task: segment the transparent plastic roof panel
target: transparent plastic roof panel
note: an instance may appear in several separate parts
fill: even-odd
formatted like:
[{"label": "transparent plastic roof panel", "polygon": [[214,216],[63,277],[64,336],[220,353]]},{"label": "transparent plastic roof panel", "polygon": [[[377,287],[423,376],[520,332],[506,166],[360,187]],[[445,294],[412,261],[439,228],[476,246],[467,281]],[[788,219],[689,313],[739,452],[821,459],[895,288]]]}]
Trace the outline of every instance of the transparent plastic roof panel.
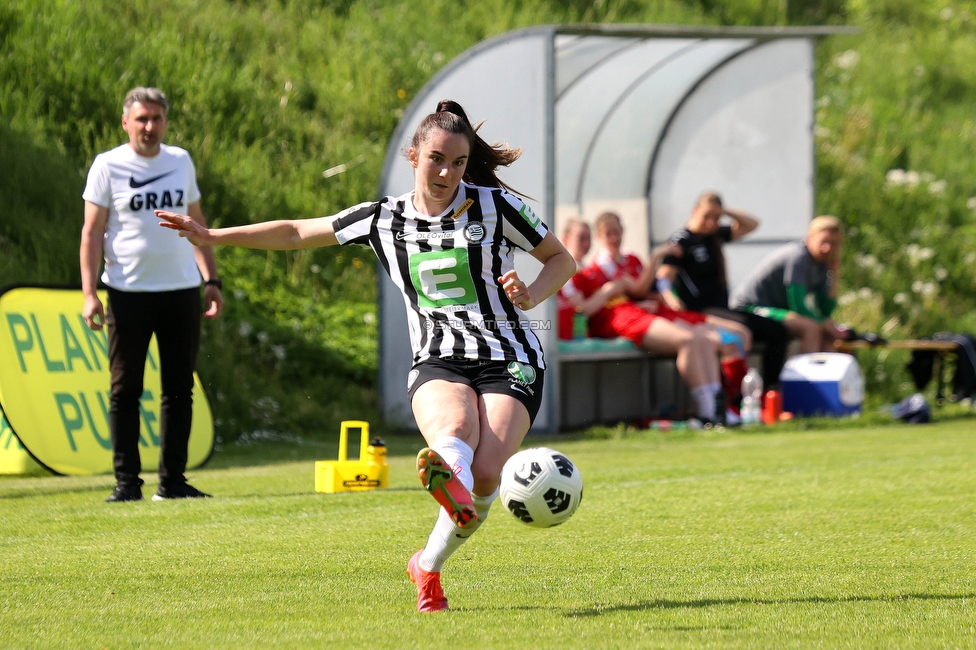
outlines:
[{"label": "transparent plastic roof panel", "polygon": [[[525,150],[520,160],[501,173],[503,180],[532,198],[527,201],[553,230],[570,214],[589,220],[608,208],[619,212],[625,226],[624,246],[641,256],[684,226],[696,198],[705,190],[717,191],[728,204],[756,215],[763,225],[745,241],[726,247],[729,282],[734,285],[760,257],[785,242],[802,237],[815,209],[813,123],[815,37],[853,31],[846,28],[723,28],[641,25],[565,25],[532,27],[503,34],[471,47],[440,70],[406,107],[386,154],[380,195],[401,195],[413,187],[412,167],[400,156],[418,124],[445,97],[460,101],[474,121],[486,120],[480,132],[486,140],[508,142]],[[399,290],[380,273],[380,397],[388,420],[413,426],[403,384],[412,362],[404,341],[406,317]],[[549,386],[535,429],[556,430],[560,423],[553,388]],[[516,256],[516,267],[529,282],[540,266],[528,254]],[[554,332],[539,331],[550,363],[559,361]],[[552,319],[555,308],[547,303],[529,314],[529,318]]]}]

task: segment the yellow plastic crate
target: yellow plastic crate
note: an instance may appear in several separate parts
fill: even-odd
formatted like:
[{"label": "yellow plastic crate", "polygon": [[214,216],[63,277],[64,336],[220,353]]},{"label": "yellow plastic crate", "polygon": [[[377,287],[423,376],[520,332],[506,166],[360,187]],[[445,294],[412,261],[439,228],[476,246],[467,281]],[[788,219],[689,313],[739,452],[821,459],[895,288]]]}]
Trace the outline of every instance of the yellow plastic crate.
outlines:
[{"label": "yellow plastic crate", "polygon": [[[330,493],[349,491],[361,491],[389,487],[389,466],[386,461],[386,446],[369,444],[369,423],[364,421],[342,421],[340,431],[338,461],[315,461],[315,491]],[[360,429],[360,451],[358,460],[348,460],[348,429]]]}]

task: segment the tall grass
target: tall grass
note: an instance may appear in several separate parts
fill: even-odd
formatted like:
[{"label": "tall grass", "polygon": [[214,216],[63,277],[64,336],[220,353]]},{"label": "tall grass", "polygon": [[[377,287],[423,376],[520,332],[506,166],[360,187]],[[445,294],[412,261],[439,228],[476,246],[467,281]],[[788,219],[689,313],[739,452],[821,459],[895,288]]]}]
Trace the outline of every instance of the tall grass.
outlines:
[{"label": "tall grass", "polygon": [[[840,316],[860,327],[877,330],[892,338],[928,337],[940,330],[976,332],[976,315],[971,309],[976,265],[976,160],[972,155],[976,134],[972,107],[976,101],[976,72],[970,62],[976,57],[976,2],[935,3],[889,2],[850,2],[851,20],[862,27],[862,35],[829,39],[820,48],[817,109],[818,193],[821,212],[838,214],[850,227],[844,265]],[[898,395],[910,389],[902,366],[905,356],[868,355],[868,376],[875,391]]]},{"label": "tall grass", "polygon": [[[120,99],[135,84],[163,87],[172,101],[168,142],[188,148],[197,163],[205,215],[218,225],[329,214],[374,197],[387,142],[407,102],[434,72],[476,41],[516,27],[555,20],[653,17],[672,21],[697,19],[699,11],[671,1],[649,11],[634,3],[608,3],[600,10],[583,3],[434,2],[254,2],[248,3],[138,0],[121,4],[106,1],[12,0],[0,8],[0,163],[8,172],[0,182],[1,281],[78,282],[77,247],[85,172],[96,154],[125,140],[119,125]],[[354,249],[283,253],[219,250],[217,255],[228,301],[226,315],[205,327],[199,369],[215,411],[218,435],[229,440],[245,434],[298,431],[308,435],[336,429],[339,420],[350,417],[378,420],[375,399],[376,348],[375,275],[371,255]],[[361,159],[345,173],[325,179],[323,170]]]},{"label": "tall grass", "polygon": [[[133,85],[159,85],[173,100],[168,141],[189,149],[198,167],[204,212],[213,223],[224,225],[326,214],[374,197],[387,142],[405,106],[433,73],[477,41],[521,26],[568,21],[776,25],[844,22],[862,27],[861,35],[823,40],[818,51],[818,191],[821,211],[835,213],[852,226],[842,286],[848,294],[840,316],[858,326],[900,336],[930,334],[937,329],[976,329],[976,318],[965,308],[976,263],[970,196],[976,195],[971,150],[975,129],[967,111],[973,103],[973,2],[951,2],[944,8],[898,0],[555,0],[528,3],[509,0],[407,2],[403,0],[204,2],[200,0],[149,1],[7,0],[0,13],[0,281],[77,282],[77,246],[84,176],[95,154],[125,141],[119,122],[121,96]],[[217,251],[229,305],[223,319],[206,326],[199,370],[215,407],[219,435],[229,440],[253,431],[331,431],[343,416],[375,417],[376,328],[374,264],[368,253],[343,248],[287,253]],[[897,393],[904,378],[890,360],[870,374],[872,388]],[[891,168],[920,173],[918,183],[901,185],[884,180]],[[324,179],[323,170],[355,161],[345,173]]]}]

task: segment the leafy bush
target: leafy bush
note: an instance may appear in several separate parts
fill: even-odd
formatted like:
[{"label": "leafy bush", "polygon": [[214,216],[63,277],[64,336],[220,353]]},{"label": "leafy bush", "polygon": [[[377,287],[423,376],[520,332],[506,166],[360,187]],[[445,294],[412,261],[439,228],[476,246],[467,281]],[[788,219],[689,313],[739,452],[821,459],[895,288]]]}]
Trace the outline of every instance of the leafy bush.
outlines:
[{"label": "leafy bush", "polygon": [[[976,74],[970,62],[976,57],[976,2],[955,2],[944,5],[880,0],[847,3],[851,20],[863,30],[861,35],[827,39],[819,49],[817,116],[818,192],[819,211],[839,215],[851,228],[845,247],[839,317],[861,328],[876,330],[891,338],[927,337],[941,330],[976,331],[972,302],[973,279],[976,268],[976,173],[972,152],[976,130],[971,108],[976,100]],[[865,367],[870,392],[891,399],[912,390],[902,366],[907,356],[883,353],[868,355]]]},{"label": "leafy bush", "polygon": [[[205,215],[217,225],[329,214],[374,196],[388,140],[406,104],[439,68],[478,41],[518,27],[566,21],[776,25],[845,22],[862,27],[861,35],[825,39],[819,47],[817,129],[819,210],[839,215],[852,227],[845,257],[843,320],[893,336],[924,335],[939,329],[976,329],[976,318],[966,309],[976,259],[972,218],[976,193],[971,152],[976,127],[969,113],[976,92],[973,2],[952,2],[943,7],[901,0],[665,0],[652,4],[631,0],[431,1],[420,4],[399,0],[197,2],[193,0],[65,3],[54,0],[10,0],[0,7],[0,249],[3,281],[78,282],[77,247],[84,178],[93,156],[124,141],[118,118],[122,95],[134,85],[159,85],[172,100],[168,141],[190,150],[198,167]],[[227,313],[205,327],[199,369],[214,407],[219,435],[228,440],[257,431],[333,432],[343,417],[378,419],[375,401],[376,331],[374,262],[368,252],[340,248],[284,253],[218,249],[218,262],[226,282]],[[882,382],[870,367],[871,386],[893,393],[901,388],[892,365]],[[348,171],[325,178],[322,173],[343,163]]]},{"label": "leafy bush", "polygon": [[[436,0],[421,5],[400,1],[198,3],[193,0],[65,3],[54,0],[11,0],[0,9],[0,159],[6,174],[0,180],[0,246],[4,283],[19,281],[78,283],[77,247],[82,217],[81,191],[93,156],[126,140],[119,126],[120,100],[133,85],[151,85],[165,89],[172,103],[167,141],[190,150],[198,168],[204,214],[216,225],[329,214],[374,197],[387,142],[409,100],[438,68],[481,39],[518,27],[555,20],[655,17],[672,21],[696,19],[697,11],[675,1],[649,11],[638,3],[607,2],[584,8],[569,3],[455,2]],[[284,253],[220,249],[216,256],[225,284],[226,314],[205,326],[198,368],[214,409],[218,435],[227,441],[258,431],[300,432],[312,436],[337,430],[340,419],[363,418],[378,422],[375,388],[377,357],[375,263],[369,251],[338,248]],[[343,163],[348,171],[325,178],[322,172]]]}]

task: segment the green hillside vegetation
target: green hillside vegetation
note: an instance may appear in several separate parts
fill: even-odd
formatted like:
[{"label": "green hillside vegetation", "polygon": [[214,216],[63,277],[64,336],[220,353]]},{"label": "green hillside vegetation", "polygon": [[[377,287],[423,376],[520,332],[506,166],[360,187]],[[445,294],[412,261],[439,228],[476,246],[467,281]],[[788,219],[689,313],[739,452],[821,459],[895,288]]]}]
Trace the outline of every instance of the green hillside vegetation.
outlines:
[{"label": "green hillside vegetation", "polygon": [[[125,141],[118,119],[122,95],[136,84],[162,87],[173,101],[168,141],[189,149],[198,167],[205,215],[217,225],[328,214],[375,196],[386,145],[404,107],[438,68],[480,40],[520,27],[551,22],[640,22],[755,25],[828,23],[859,26],[860,35],[824,39],[818,49],[817,141],[819,210],[840,215],[852,228],[843,279],[843,320],[893,336],[930,334],[939,329],[976,330],[968,299],[976,261],[974,127],[970,109],[975,100],[976,2],[919,3],[908,0],[662,0],[651,5],[634,0],[432,1],[421,4],[399,0],[203,2],[9,0],[0,9],[0,282],[77,283],[84,178],[94,155]],[[223,249],[217,252],[228,301],[224,317],[206,325],[199,369],[214,408],[218,434],[225,440],[283,434],[316,435],[335,431],[341,418],[377,419],[375,381],[377,350],[374,262],[368,252],[345,249],[268,253]],[[906,376],[893,356],[867,366],[870,385],[883,398],[898,396]],[[322,171],[347,163],[347,172],[324,178]]]}]

